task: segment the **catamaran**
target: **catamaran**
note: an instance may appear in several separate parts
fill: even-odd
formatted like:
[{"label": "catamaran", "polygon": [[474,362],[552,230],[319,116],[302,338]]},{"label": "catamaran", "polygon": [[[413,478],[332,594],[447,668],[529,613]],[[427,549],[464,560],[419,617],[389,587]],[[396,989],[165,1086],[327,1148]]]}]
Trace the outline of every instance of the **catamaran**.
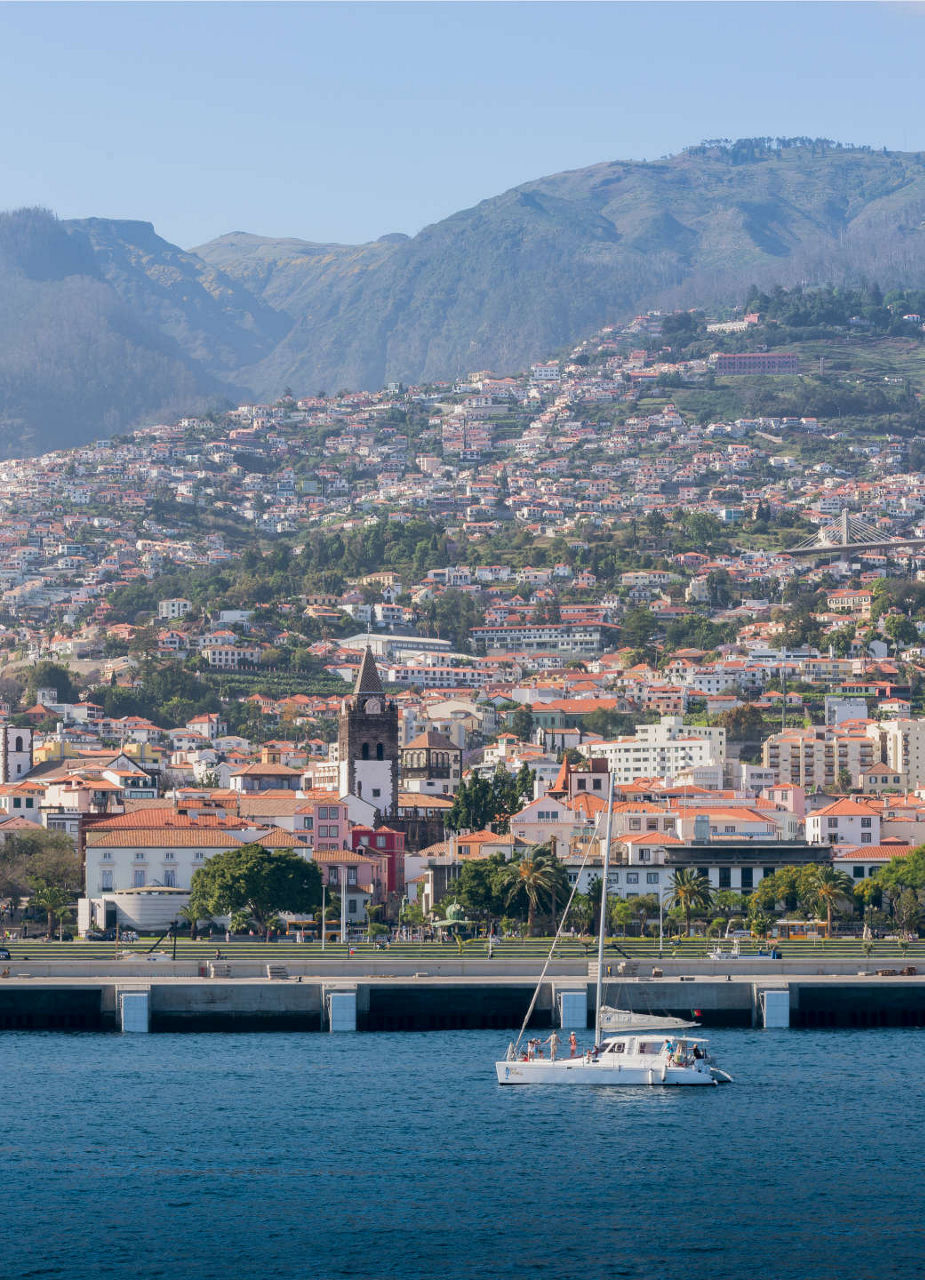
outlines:
[{"label": "catamaran", "polygon": [[542,1042],[535,1038],[522,1045],[524,1035],[578,884],[577,880],[549,952],[517,1040],[510,1045],[505,1058],[495,1063],[498,1082],[502,1085],[657,1086],[713,1086],[733,1079],[713,1063],[706,1040],[686,1034],[687,1029],[697,1025],[678,1018],[661,1017],[603,1005],[604,952],[613,803],[613,778],[612,774],[607,812],[597,964],[594,1045],[581,1052],[571,1036],[568,1056],[558,1057],[558,1035],[549,1038],[550,1056],[542,1057]]}]

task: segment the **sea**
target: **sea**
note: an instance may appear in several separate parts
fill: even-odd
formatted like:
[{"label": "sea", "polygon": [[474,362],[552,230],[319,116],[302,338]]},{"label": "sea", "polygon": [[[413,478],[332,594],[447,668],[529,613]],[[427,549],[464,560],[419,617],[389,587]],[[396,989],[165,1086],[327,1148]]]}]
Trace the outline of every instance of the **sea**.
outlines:
[{"label": "sea", "polygon": [[716,1089],[559,1089],[498,1087],[492,1065],[509,1043],[503,1031],[375,1034],[195,1034],[3,1033],[0,1037],[0,1276],[194,1280],[309,1277],[315,1280],[528,1280],[532,1277],[748,1280],[863,1280],[920,1277],[925,1256],[922,1173],[925,1090],[925,1034],[921,1031],[722,1031],[711,1032],[711,1049],[736,1082]]}]

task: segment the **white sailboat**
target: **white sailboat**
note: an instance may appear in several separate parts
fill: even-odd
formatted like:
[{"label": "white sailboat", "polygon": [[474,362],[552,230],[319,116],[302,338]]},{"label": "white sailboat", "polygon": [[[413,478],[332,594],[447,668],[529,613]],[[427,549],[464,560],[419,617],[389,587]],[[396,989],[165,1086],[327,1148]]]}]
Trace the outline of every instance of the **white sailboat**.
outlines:
[{"label": "white sailboat", "polygon": [[[682,1034],[690,1024],[676,1018],[654,1018],[650,1015],[607,1007],[602,1002],[607,899],[613,803],[613,778],[612,774],[607,811],[597,967],[594,1044],[582,1052],[571,1048],[568,1057],[558,1057],[558,1043],[550,1038],[550,1057],[542,1057],[542,1041],[533,1038],[521,1049],[524,1033],[568,912],[567,906],[517,1040],[510,1045],[506,1057],[495,1064],[499,1085],[639,1086],[710,1086],[730,1082],[732,1078],[712,1063],[706,1040]],[[615,1032],[604,1037],[602,1031]]]}]

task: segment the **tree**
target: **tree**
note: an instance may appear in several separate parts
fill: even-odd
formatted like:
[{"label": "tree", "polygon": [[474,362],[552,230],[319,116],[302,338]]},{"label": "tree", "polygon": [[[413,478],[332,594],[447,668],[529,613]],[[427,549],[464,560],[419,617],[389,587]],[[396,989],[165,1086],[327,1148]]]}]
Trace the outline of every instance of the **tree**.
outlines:
[{"label": "tree", "polygon": [[40,879],[36,879],[32,882],[31,891],[31,903],[46,912],[47,918],[47,933],[49,938],[53,936],[56,922],[64,913],[70,905],[73,898],[73,894],[60,886],[52,885]]},{"label": "tree", "polygon": [[27,671],[26,698],[29,705],[35,704],[37,691],[41,688],[52,688],[56,690],[58,703],[76,703],[79,698],[78,690],[67,667],[49,660],[41,660]]},{"label": "tree", "polygon": [[494,854],[487,858],[466,860],[461,866],[459,876],[454,886],[458,900],[469,915],[477,917],[501,916],[503,909],[503,873],[507,863],[502,854]]},{"label": "tree", "polygon": [[179,911],[179,917],[183,919],[188,923],[190,930],[190,941],[195,940],[197,935],[199,920],[204,917],[191,905],[187,905]]},{"label": "tree", "polygon": [[759,708],[751,705],[742,705],[721,713],[717,718],[717,724],[725,728],[729,741],[753,741],[762,739],[765,733],[765,723],[763,714]]},{"label": "tree", "polygon": [[893,903],[893,914],[897,924],[904,934],[913,931],[917,928],[922,916],[922,905],[918,895],[911,887],[903,890]]},{"label": "tree", "polygon": [[694,911],[705,911],[712,903],[712,893],[707,876],[693,868],[678,868],[674,873],[672,883],[671,905],[683,910],[685,915],[687,936],[691,935],[691,919]]},{"label": "tree", "polygon": [[827,923],[827,936],[831,937],[833,909],[839,904],[852,899],[853,891],[853,883],[845,871],[826,865],[814,866],[813,886],[816,910],[825,910]]},{"label": "tree", "polygon": [[22,897],[34,880],[68,891],[73,898],[81,888],[81,861],[71,838],[63,833],[37,828],[33,831],[12,832],[0,845],[0,895]]},{"label": "tree", "polygon": [[895,899],[903,889],[910,888],[918,890],[925,889],[925,844],[915,848],[906,856],[893,858],[873,877],[881,889]]},{"label": "tree", "polygon": [[608,917],[610,928],[615,932],[619,925],[621,936],[626,937],[626,929],[635,914],[632,902],[622,898],[614,898],[609,901],[608,910]]},{"label": "tree", "polygon": [[532,796],[535,773],[524,765],[516,776],[499,763],[490,781],[477,774],[461,784],[454,797],[453,805],[446,819],[446,826],[452,830],[482,830],[489,827],[500,834],[508,830],[510,816],[518,810],[524,801]]},{"label": "tree", "polygon": [[623,620],[621,635],[622,642],[634,649],[644,649],[655,634],[658,626],[657,620],[650,610],[642,608],[635,608],[628,611]]},{"label": "tree", "polygon": [[506,864],[500,881],[506,890],[506,904],[511,907],[518,899],[527,904],[527,936],[533,936],[537,911],[548,906],[558,890],[559,896],[567,897],[569,891],[566,873],[558,861],[545,846],[539,846],[528,854],[516,858]]},{"label": "tree", "polygon": [[531,711],[527,706],[521,706],[511,715],[511,730],[521,741],[529,741],[533,728],[534,717]]},{"label": "tree", "polygon": [[216,855],[193,874],[189,908],[198,912],[201,918],[233,915],[238,912],[247,912],[261,931],[266,931],[272,918],[280,912],[311,913],[321,902],[321,877],[318,867],[292,850],[268,851],[255,842]]},{"label": "tree", "polygon": [[907,645],[917,644],[921,642],[921,637],[914,623],[908,618],[900,614],[891,614],[886,617],[883,626],[885,631],[896,647],[901,648]]}]

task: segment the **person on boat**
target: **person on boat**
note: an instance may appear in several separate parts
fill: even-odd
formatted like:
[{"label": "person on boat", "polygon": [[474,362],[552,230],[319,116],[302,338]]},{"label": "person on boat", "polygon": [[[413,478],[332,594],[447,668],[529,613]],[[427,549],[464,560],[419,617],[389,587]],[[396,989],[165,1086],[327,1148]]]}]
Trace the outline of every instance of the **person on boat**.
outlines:
[{"label": "person on boat", "polygon": [[570,1056],[573,1058],[577,1056],[578,1048],[577,1038],[575,1032],[571,1030],[569,1037]]},{"label": "person on boat", "polygon": [[560,1041],[560,1037],[554,1029],[551,1034],[544,1043],[548,1043],[550,1052],[549,1055],[552,1062],[556,1061]]}]

